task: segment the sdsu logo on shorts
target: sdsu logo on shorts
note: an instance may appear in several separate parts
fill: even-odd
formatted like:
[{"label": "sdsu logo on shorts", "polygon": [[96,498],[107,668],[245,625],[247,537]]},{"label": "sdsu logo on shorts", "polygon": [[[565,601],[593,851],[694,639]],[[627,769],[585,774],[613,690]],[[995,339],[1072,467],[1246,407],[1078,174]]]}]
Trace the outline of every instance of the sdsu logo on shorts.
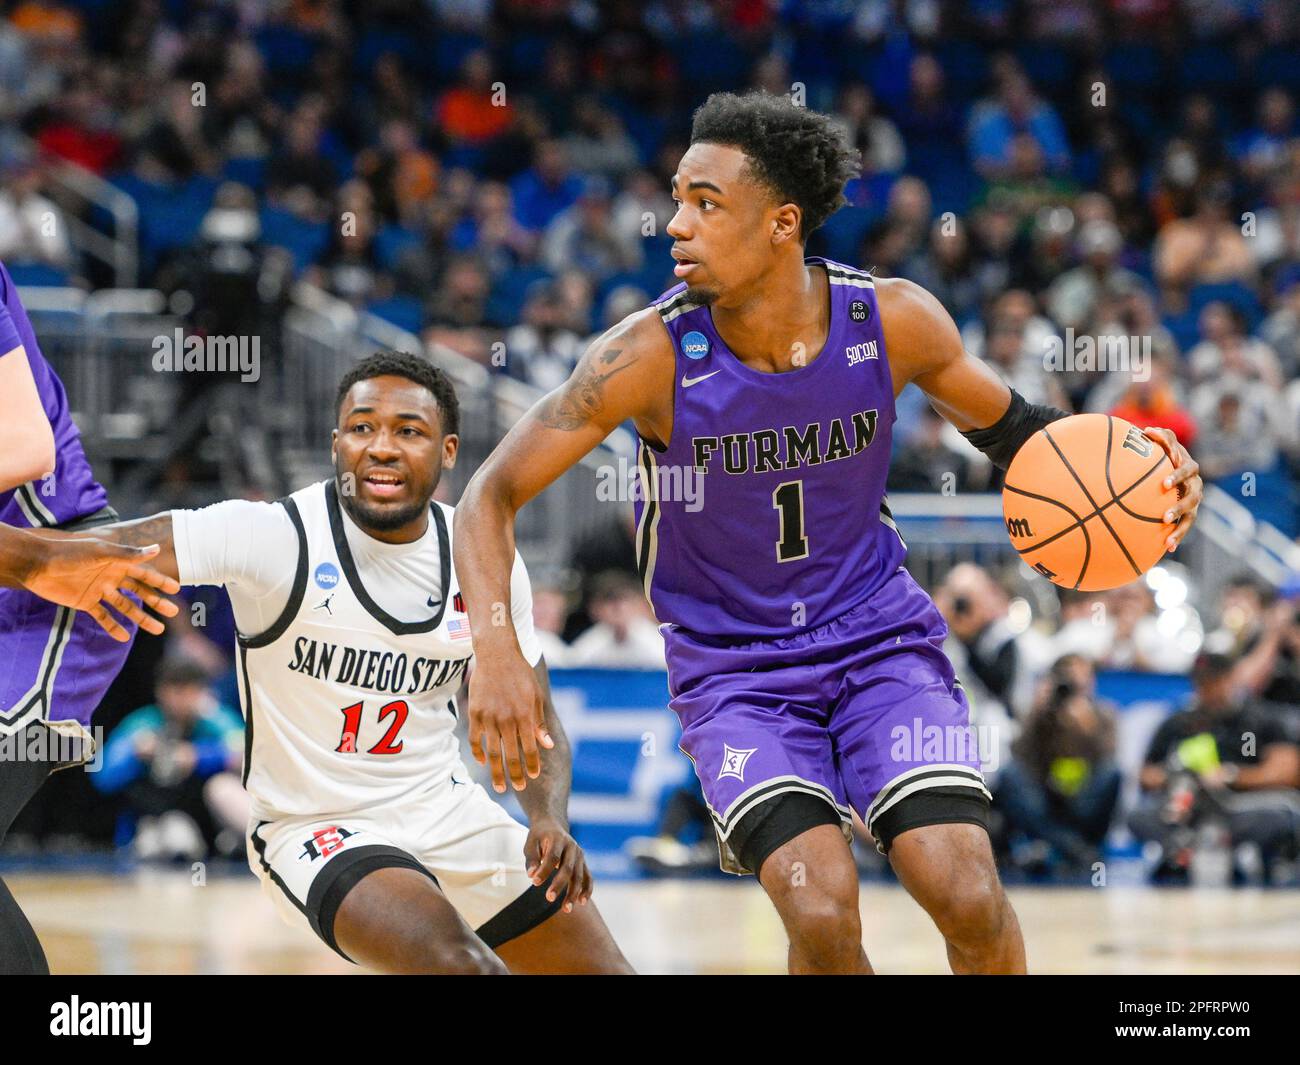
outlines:
[{"label": "sdsu logo on shorts", "polygon": [[327,826],[312,833],[312,837],[304,842],[303,850],[298,856],[299,860],[307,857],[312,861],[322,857],[327,857],[343,847],[346,840],[358,833],[339,826]]}]

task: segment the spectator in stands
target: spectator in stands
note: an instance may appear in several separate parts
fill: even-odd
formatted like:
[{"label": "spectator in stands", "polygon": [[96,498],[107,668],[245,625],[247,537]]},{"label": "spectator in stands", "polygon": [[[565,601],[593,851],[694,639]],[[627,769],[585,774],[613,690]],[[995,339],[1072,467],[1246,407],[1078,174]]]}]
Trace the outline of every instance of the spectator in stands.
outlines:
[{"label": "spectator in stands", "polygon": [[600,175],[614,182],[637,167],[639,160],[638,150],[618,116],[594,97],[587,96],[578,101],[574,109],[572,130],[563,138],[568,157],[574,169],[582,173]]},{"label": "spectator in stands", "polygon": [[595,299],[595,286],[590,274],[576,266],[564,270],[555,280],[555,291],[562,312],[561,320],[562,326],[581,335],[594,327]]},{"label": "spectator in stands", "polygon": [[1047,343],[1036,353],[1027,338],[1028,325],[1022,316],[1004,313],[994,318],[987,334],[983,358],[1009,386],[1017,390],[1030,403],[1052,403],[1061,406],[1053,379],[1044,370],[1044,362],[1048,353]]},{"label": "spectator in stands", "polygon": [[1263,382],[1230,375],[1216,380],[1208,380],[1194,390],[1191,397],[1191,412],[1199,427],[1198,460],[1206,481],[1224,481],[1234,494],[1239,493],[1241,483],[1232,483],[1242,473],[1264,474],[1277,470],[1282,447],[1291,442],[1292,433],[1287,424],[1287,414],[1284,398]]},{"label": "spectator in stands", "polygon": [[323,131],[319,111],[301,104],[287,119],[282,134],[282,146],[272,157],[267,167],[265,177],[267,193],[272,201],[305,219],[316,221],[324,219],[329,205],[338,187],[337,173],[333,164],[319,149]]},{"label": "spectator in stands", "polygon": [[1248,335],[1245,318],[1238,308],[1226,302],[1215,301],[1208,304],[1201,313],[1199,323],[1202,340],[1187,353],[1187,363],[1193,382],[1219,381],[1228,376],[1244,382],[1260,382],[1276,393],[1282,388],[1282,373],[1277,355],[1267,343]]},{"label": "spectator in stands", "polygon": [[1300,260],[1300,151],[1293,149],[1288,166],[1274,174],[1268,181],[1265,204],[1254,212],[1253,233],[1250,244],[1257,266],[1266,270]]},{"label": "spectator in stands", "polygon": [[638,581],[620,572],[612,571],[599,575],[594,582],[588,608],[595,623],[571,644],[567,663],[573,667],[665,669],[663,641]]},{"label": "spectator in stands", "polygon": [[1089,659],[1099,668],[1167,673],[1186,672],[1193,654],[1175,638],[1176,634],[1162,629],[1151,592],[1144,581],[1138,580],[1116,589],[1081,599],[1062,593],[1062,625],[1052,642],[1057,655],[1078,654]]},{"label": "spectator in stands", "polygon": [[32,160],[16,160],[0,168],[0,258],[12,264],[39,263],[61,269],[72,267],[72,251],[68,235],[67,221],[61,208],[42,193],[44,178],[41,168]]},{"label": "spectator in stands", "polygon": [[490,276],[480,261],[474,255],[464,254],[453,259],[448,265],[427,309],[427,319],[430,324],[425,335],[426,341],[447,346],[476,361],[488,364],[491,354],[487,315],[487,303],[491,288]]},{"label": "spectator in stands", "polygon": [[1053,216],[1042,212],[1062,207],[1070,202],[1075,189],[1070,181],[1048,175],[1041,148],[1033,138],[1025,133],[1013,138],[1009,165],[1001,176],[989,182],[980,195],[979,202],[992,204],[1009,210],[1016,218],[1019,234],[1041,240],[1049,234],[1068,239],[1071,230],[1072,216],[1067,212]]},{"label": "spectator in stands", "polygon": [[666,236],[666,227],[675,211],[670,192],[649,169],[639,169],[628,177],[622,189],[615,197],[612,210],[612,225],[622,240],[630,242],[658,236]]},{"label": "spectator in stands", "polygon": [[206,672],[195,663],[182,659],[166,660],[156,676],[156,703],[138,709],[122,720],[107,739],[101,770],[90,777],[100,792],[121,796],[126,817],[135,821],[134,847],[139,858],[182,857],[196,859],[217,853],[232,854],[242,849],[244,829],[248,818],[248,802],[238,777],[243,751],[243,723],[237,712],[217,702],[209,689]]},{"label": "spectator in stands", "polygon": [[583,183],[580,177],[571,171],[565,148],[559,141],[548,139],[537,144],[532,166],[511,181],[516,216],[520,223],[528,229],[536,231],[544,230],[556,216],[576,202],[583,189]]},{"label": "spectator in stands", "polygon": [[[1300,746],[1288,736],[1277,713],[1246,696],[1236,680],[1234,656],[1221,650],[1207,649],[1197,656],[1192,673],[1196,692],[1189,707],[1170,716],[1157,730],[1148,749],[1139,780],[1147,802],[1130,816],[1130,826],[1137,837],[1158,845],[1160,859],[1154,874],[1158,880],[1187,881],[1199,827],[1218,824],[1226,829],[1240,865],[1262,863],[1275,879],[1291,877],[1300,831]],[[1256,850],[1254,863],[1238,850],[1243,843]]]},{"label": "spectator in stands", "polygon": [[[1052,106],[1036,97],[1028,80],[1018,68],[1006,68],[993,99],[978,102],[972,112],[969,131],[970,153],[975,169],[990,182],[1013,173],[1016,166],[1014,156],[1017,138],[1028,137],[1049,172],[1062,173],[1070,166],[1070,152],[1063,125]],[[1023,156],[1027,149],[1022,145],[1020,149]]]},{"label": "spectator in stands", "polygon": [[562,668],[568,664],[569,646],[562,637],[568,610],[568,597],[561,587],[533,580],[533,619],[535,633],[545,661],[550,668]]},{"label": "spectator in stands", "polygon": [[329,225],[330,238],[319,258],[307,274],[308,280],[359,308],[392,294],[393,284],[380,259],[376,242],[377,223],[370,189],[363,181],[356,179],[347,183],[339,190],[336,205],[337,219]]},{"label": "spectator in stands", "polygon": [[508,128],[512,115],[512,106],[502,83],[494,83],[492,58],[485,50],[475,50],[466,57],[461,67],[459,83],[442,94],[435,107],[434,116],[438,129],[455,146],[481,147]]},{"label": "spectator in stands", "polygon": [[910,258],[902,267],[902,275],[931,292],[945,307],[959,325],[973,319],[979,314],[984,302],[994,292],[982,288],[979,277],[973,267],[973,256],[968,231],[964,223],[952,218],[940,218],[931,225],[928,248]]},{"label": "spectator in stands", "polygon": [[1286,165],[1290,142],[1296,134],[1294,105],[1290,94],[1282,87],[1272,87],[1261,93],[1257,105],[1256,124],[1235,141],[1234,154],[1245,177],[1252,182],[1261,184],[1275,171]]},{"label": "spectator in stands", "polygon": [[1111,221],[1095,220],[1083,224],[1078,231],[1076,245],[1081,264],[1062,274],[1051,285],[1046,297],[1046,308],[1057,324],[1064,328],[1084,329],[1092,319],[1102,296],[1123,297],[1143,284],[1140,277],[1118,265],[1117,258],[1122,246],[1122,239],[1118,229]]},{"label": "spectator in stands", "polygon": [[1079,655],[1066,655],[1056,661],[1040,685],[1036,700],[1013,747],[1014,758],[998,775],[995,799],[1014,831],[1039,847],[1013,847],[1013,858],[1025,868],[1043,867],[1066,874],[1089,870],[1097,862],[1119,798],[1122,776],[1114,760],[1116,725],[1114,710],[1094,697],[1095,679],[1091,662]]},{"label": "spectator in stands", "polygon": [[935,602],[947,623],[951,637],[946,648],[963,683],[971,692],[970,702],[983,711],[1001,707],[1009,721],[1028,711],[1032,687],[1032,664],[1008,618],[1008,597],[1004,589],[981,567],[972,563],[959,563],[950,570],[935,594]]},{"label": "spectator in stands", "polygon": [[1090,397],[1088,406],[1090,410],[1105,406],[1116,387],[1126,386],[1106,412],[1141,428],[1150,427],[1169,428],[1189,449],[1195,443],[1198,433],[1196,421],[1179,397],[1181,386],[1174,375],[1172,356],[1153,352],[1149,365],[1149,375],[1145,380],[1127,379],[1127,375],[1116,374],[1096,389],[1097,403]]},{"label": "spectator in stands", "polygon": [[950,448],[944,439],[947,422],[927,403],[921,407],[919,428],[893,458],[888,475],[888,487],[891,492],[930,492],[950,496],[970,490],[973,484],[971,463],[966,456]]},{"label": "spectator in stands", "polygon": [[472,210],[460,220],[451,233],[450,244],[455,251],[476,252],[493,276],[498,277],[532,260],[538,242],[536,234],[522,226],[514,215],[509,187],[502,182],[484,181],[474,190]]},{"label": "spectator in stands", "polygon": [[1293,381],[1300,378],[1300,267],[1292,266],[1280,276],[1277,283],[1277,301],[1274,311],[1262,323],[1259,330],[1260,337],[1276,354],[1280,371],[1284,380]]},{"label": "spectator in stands", "polygon": [[1133,159],[1120,155],[1110,155],[1103,165],[1100,180],[1100,190],[1114,210],[1116,224],[1122,234],[1125,246],[1132,248],[1147,248],[1154,236],[1152,212],[1142,195],[1141,178]]},{"label": "spectator in stands", "polygon": [[933,54],[922,52],[912,59],[909,68],[909,93],[907,104],[898,111],[899,127],[905,142],[927,159],[951,158],[954,147],[959,146],[962,139],[961,111],[947,98],[943,68]]},{"label": "spectator in stands", "polygon": [[584,349],[583,336],[564,327],[563,311],[556,284],[548,281],[538,281],[531,287],[525,301],[522,322],[505,333],[505,370],[512,376],[546,392],[556,388],[568,378]]},{"label": "spectator in stands", "polygon": [[906,149],[898,130],[890,119],[879,113],[873,93],[868,86],[855,81],[843,87],[838,98],[837,116],[843,124],[849,141],[861,154],[864,174],[892,174],[902,171],[906,162]]},{"label": "spectator in stands", "polygon": [[1268,703],[1285,708],[1293,723],[1300,724],[1300,578],[1294,578],[1280,595],[1251,574],[1242,573],[1225,584],[1220,603],[1220,630],[1212,636],[1216,639],[1227,637],[1238,660],[1234,679],[1253,695]]},{"label": "spectator in stands", "polygon": [[1198,284],[1253,281],[1255,276],[1254,259],[1239,222],[1231,216],[1231,188],[1225,181],[1215,180],[1204,186],[1195,197],[1195,211],[1191,216],[1170,221],[1159,232],[1154,253],[1155,272],[1170,306],[1178,305],[1189,289]]},{"label": "spectator in stands", "polygon": [[415,123],[407,118],[389,118],[380,128],[379,144],[359,154],[356,163],[357,174],[365,178],[369,184],[378,216],[385,222],[410,226],[414,225],[423,203],[433,196],[437,188],[440,168],[437,159],[419,144]]},{"label": "spectator in stands", "polygon": [[642,264],[642,248],[639,240],[630,239],[612,224],[612,188],[604,178],[592,177],[585,181],[581,195],[575,204],[558,215],[547,228],[541,248],[541,261],[553,272],[557,273],[567,268],[579,268],[598,281],[602,281],[616,273],[635,270]]}]

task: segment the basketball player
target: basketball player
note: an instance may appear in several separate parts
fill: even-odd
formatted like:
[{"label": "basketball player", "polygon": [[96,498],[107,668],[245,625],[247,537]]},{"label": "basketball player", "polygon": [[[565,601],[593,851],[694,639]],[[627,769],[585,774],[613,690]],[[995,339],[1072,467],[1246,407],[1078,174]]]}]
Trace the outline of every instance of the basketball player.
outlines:
[{"label": "basketball player", "polygon": [[[526,831],[473,781],[458,754],[455,699],[475,646],[452,564],[452,508],[432,500],[441,475],[457,459],[459,406],[452,384],[436,367],[409,354],[379,353],[361,362],[341,381],[332,451],[336,475],[274,503],[231,500],[198,510],[178,510],[96,531],[121,543],[162,545],[157,567],[185,584],[222,584],[229,590],[237,628],[246,742],[243,777],[254,807],[248,842],[250,863],[286,920],[308,928],[347,960],[384,972],[466,973],[631,971],[589,898],[593,886],[583,853],[568,831],[569,749],[548,694],[544,711],[553,746],[546,772],[520,799],[531,824]],[[514,557],[507,601],[532,683],[548,691],[547,674],[531,624],[531,592],[522,559]]]},{"label": "basketball player", "polygon": [[[597,339],[566,384],[541,400],[508,434],[469,485],[456,513],[456,568],[478,641],[469,708],[471,747],[502,788],[507,775],[518,788],[539,771],[544,701],[516,632],[486,625],[493,604],[509,597],[514,518],[519,508],[629,418],[641,440],[637,548],[645,589],[664,631],[673,708],[713,817],[725,870],[756,873],[785,923],[791,972],[870,972],[861,943],[856,871],[849,847],[851,812],[860,815],[905,886],[937,924],[956,972],[1023,972],[1025,955],[1018,923],[999,882],[986,829],[989,796],[967,730],[969,706],[941,649],[946,630],[938,611],[904,568],[905,549],[883,499],[897,395],[909,381],[923,389],[936,409],[1003,469],[1026,438],[1064,412],[1031,406],[962,348],[954,322],[935,298],[915,285],[803,255],[806,238],[835,210],[858,163],[831,119],[772,96],[715,94],[699,110],[672,185],[677,211],[669,226],[680,284]],[[1202,495],[1196,465],[1170,432],[1148,431],[1170,455],[1183,496],[1172,512],[1169,550],[1186,535]],[[703,498],[667,499],[663,489],[698,470]],[[957,741],[935,750],[934,730]]]},{"label": "basketball player", "polygon": [[[175,590],[174,584],[140,564],[158,550],[127,549],[95,540],[38,539],[28,529],[85,530],[117,519],[85,456],[62,384],[42,355],[11,276],[0,263],[0,524],[0,658],[0,843],[18,815],[53,770],[91,759],[94,745],[88,729],[91,716],[127,656],[137,625],[158,633],[163,626],[124,594],[130,592],[174,615],[174,604],[160,598],[153,589]],[[0,880],[0,973],[25,974],[49,972],[39,941],[6,886]],[[120,622],[107,608],[111,606],[123,616]]]}]

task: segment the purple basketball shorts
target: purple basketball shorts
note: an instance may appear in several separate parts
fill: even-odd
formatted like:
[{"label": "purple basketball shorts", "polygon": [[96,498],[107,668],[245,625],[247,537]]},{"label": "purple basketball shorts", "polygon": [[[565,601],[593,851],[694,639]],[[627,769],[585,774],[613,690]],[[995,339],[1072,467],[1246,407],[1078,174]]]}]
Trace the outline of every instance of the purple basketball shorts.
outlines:
[{"label": "purple basketball shorts", "polygon": [[682,723],[681,748],[692,760],[715,824],[724,871],[748,873],[727,841],[743,816],[768,799],[798,791],[821,798],[837,811],[847,839],[852,839],[850,810],[856,812],[874,834],[877,820],[907,796],[931,788],[962,789],[989,799],[966,697],[942,648],[947,626],[929,597],[901,567],[868,599],[823,626],[785,637],[741,643],[695,635],[673,626],[664,626],[672,707]]}]

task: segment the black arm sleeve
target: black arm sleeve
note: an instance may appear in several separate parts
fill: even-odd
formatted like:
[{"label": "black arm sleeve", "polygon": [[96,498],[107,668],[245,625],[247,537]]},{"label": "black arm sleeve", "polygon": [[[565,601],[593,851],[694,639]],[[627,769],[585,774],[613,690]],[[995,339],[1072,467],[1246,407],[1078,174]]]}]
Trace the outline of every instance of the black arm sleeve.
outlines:
[{"label": "black arm sleeve", "polygon": [[1050,406],[1028,404],[1018,392],[1012,389],[1010,407],[994,425],[987,428],[970,430],[962,433],[963,437],[980,450],[999,468],[1005,470],[1018,450],[1029,437],[1050,423],[1069,416],[1066,412]]}]

